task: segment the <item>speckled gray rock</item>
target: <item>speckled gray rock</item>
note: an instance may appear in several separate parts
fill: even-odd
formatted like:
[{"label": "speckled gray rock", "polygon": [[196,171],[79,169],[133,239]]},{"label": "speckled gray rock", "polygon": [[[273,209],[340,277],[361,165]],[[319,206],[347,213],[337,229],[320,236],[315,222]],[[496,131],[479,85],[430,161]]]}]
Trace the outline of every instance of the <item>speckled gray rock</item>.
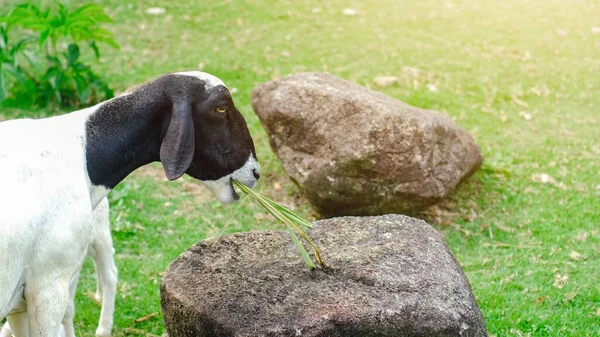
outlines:
[{"label": "speckled gray rock", "polygon": [[271,147],[280,159],[289,176],[302,188],[317,211],[326,217],[346,215],[374,215],[390,213],[411,214],[435,203],[449,195],[458,183],[470,176],[480,167],[483,157],[473,138],[446,116],[436,112],[413,107],[387,96],[325,73],[301,73],[260,85],[252,92],[252,104],[269,136]]},{"label": "speckled gray rock", "polygon": [[345,336],[368,337],[387,336],[392,337],[487,336],[485,323],[465,276],[440,235],[430,226],[423,221],[400,215],[388,215],[375,217],[344,217],[318,221],[309,234],[320,247],[325,261],[332,267],[330,271],[307,271],[286,231],[255,232],[231,235],[222,238],[216,243],[212,240],[201,241],[173,261],[163,277],[161,285],[161,300],[166,328],[170,337],[268,337],[304,336],[309,337],[340,337]]}]

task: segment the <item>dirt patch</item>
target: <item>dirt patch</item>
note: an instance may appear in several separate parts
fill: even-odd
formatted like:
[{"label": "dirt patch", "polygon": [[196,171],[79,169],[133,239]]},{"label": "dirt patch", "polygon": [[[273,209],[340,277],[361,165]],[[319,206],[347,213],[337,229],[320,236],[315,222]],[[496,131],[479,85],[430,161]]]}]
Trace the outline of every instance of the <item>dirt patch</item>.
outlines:
[{"label": "dirt patch", "polygon": [[417,217],[431,224],[435,224],[445,226],[453,226],[455,219],[461,214],[454,211],[456,204],[450,201],[445,200],[438,204],[432,206],[420,212]]}]

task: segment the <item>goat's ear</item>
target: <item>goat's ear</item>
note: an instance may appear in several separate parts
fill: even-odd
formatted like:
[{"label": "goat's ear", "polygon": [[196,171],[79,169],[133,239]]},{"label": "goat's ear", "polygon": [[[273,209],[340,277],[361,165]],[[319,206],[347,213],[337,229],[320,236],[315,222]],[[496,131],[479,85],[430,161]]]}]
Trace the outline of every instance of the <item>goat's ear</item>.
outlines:
[{"label": "goat's ear", "polygon": [[164,169],[166,176],[169,180],[175,180],[182,176],[188,169],[192,161],[195,152],[194,131],[194,124],[192,114],[192,104],[184,100],[173,104],[171,119],[165,137],[163,138],[160,150],[160,159]]}]

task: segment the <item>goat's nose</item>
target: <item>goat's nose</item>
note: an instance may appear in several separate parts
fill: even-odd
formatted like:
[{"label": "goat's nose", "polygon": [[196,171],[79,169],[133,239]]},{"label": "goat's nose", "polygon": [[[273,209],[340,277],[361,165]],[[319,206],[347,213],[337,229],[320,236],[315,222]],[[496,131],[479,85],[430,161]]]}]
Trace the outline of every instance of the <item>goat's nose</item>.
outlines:
[{"label": "goat's nose", "polygon": [[258,180],[260,177],[260,171],[256,169],[253,169],[253,174],[256,180]]}]

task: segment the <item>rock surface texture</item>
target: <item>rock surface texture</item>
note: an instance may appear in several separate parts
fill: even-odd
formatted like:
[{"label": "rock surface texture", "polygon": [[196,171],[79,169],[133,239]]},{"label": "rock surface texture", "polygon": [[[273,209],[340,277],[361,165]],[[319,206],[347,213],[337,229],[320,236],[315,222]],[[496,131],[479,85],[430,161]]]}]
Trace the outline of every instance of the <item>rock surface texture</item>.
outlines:
[{"label": "rock surface texture", "polygon": [[170,337],[256,337],[260,336],[285,337],[299,336],[312,337],[374,337],[383,336],[396,337],[487,336],[484,319],[465,276],[440,235],[430,226],[423,221],[400,215],[387,215],[375,217],[344,217],[318,221],[309,234],[320,248],[325,261],[331,268],[327,271],[307,271],[287,232],[282,231],[254,232],[230,235],[219,239],[216,243],[211,239],[200,242],[181,255],[168,267],[161,284],[161,300],[166,328]]},{"label": "rock surface texture", "polygon": [[375,215],[389,213],[414,213],[443,199],[463,180],[472,175],[480,166],[483,160],[481,151],[471,136],[446,116],[436,112],[416,108],[387,96],[325,73],[301,73],[260,85],[252,92],[252,104],[269,136],[271,146],[291,178],[302,188],[317,211],[326,217],[345,215]]}]

